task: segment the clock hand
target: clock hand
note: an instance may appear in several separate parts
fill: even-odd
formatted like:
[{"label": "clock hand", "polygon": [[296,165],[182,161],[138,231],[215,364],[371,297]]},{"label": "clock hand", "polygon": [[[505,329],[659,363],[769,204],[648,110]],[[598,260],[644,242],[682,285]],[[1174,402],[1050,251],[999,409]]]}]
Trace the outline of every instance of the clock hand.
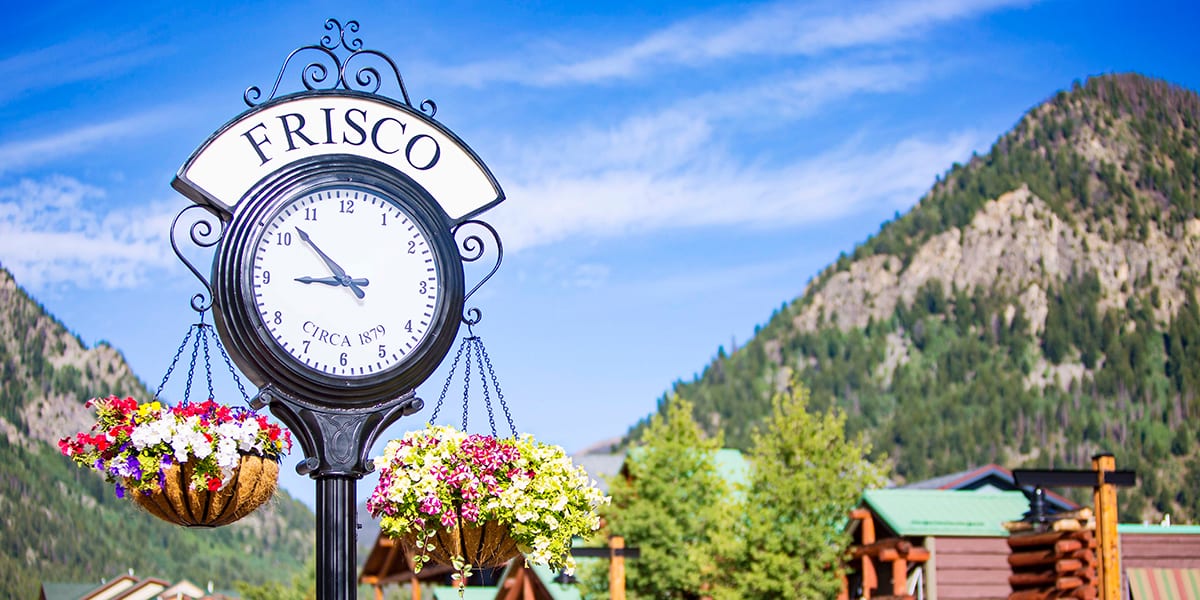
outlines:
[{"label": "clock hand", "polygon": [[[306,276],[295,278],[296,281],[307,284],[315,283],[319,283],[332,286],[342,286],[343,282],[335,277],[316,278]],[[355,278],[351,280],[351,282],[361,287],[365,287],[369,285],[369,280],[366,278]]]},{"label": "clock hand", "polygon": [[356,282],[346,274],[345,270],[341,267],[327,255],[312,241],[307,233],[297,227],[296,230],[301,239],[313,249],[329,268],[340,285],[350,287],[355,296],[360,299],[364,298],[365,294]]}]

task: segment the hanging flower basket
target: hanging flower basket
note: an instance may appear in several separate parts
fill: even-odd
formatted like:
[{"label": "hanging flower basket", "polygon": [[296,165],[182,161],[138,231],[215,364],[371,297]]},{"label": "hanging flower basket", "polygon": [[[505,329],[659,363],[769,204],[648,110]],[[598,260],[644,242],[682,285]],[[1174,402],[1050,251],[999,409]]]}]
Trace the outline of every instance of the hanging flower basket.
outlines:
[{"label": "hanging flower basket", "polygon": [[97,409],[97,422],[89,431],[59,440],[60,451],[81,466],[98,470],[114,485],[119,498],[130,492],[134,501],[155,516],[172,523],[188,526],[217,526],[231,523],[250,513],[273,495],[278,481],[278,460],[291,449],[290,434],[279,426],[245,408],[229,407],[210,400],[167,407],[156,401],[139,405],[135,399],[114,397],[91,399],[87,405]]},{"label": "hanging flower basket", "polygon": [[426,552],[432,562],[452,566],[456,560],[477,567],[491,567],[502,566],[512,559],[521,555],[520,549],[511,536],[509,528],[496,522],[470,523],[458,516],[455,524],[449,527],[438,526],[433,529],[434,536],[426,540],[423,549],[420,531],[412,531],[402,536],[400,540],[410,555]]},{"label": "hanging flower basket", "polygon": [[458,577],[468,576],[472,566],[495,566],[524,553],[528,562],[547,565],[553,569],[573,569],[574,561],[570,554],[572,537],[595,531],[599,525],[598,507],[609,501],[581,467],[574,466],[561,447],[539,443],[529,435],[507,438],[465,433],[453,427],[431,425],[388,443],[382,456],[375,460],[381,479],[366,505],[373,516],[381,518],[381,530],[405,544],[412,553],[416,572],[430,560],[455,567]]},{"label": "hanging flower basket", "polygon": [[247,515],[270,499],[276,491],[279,471],[278,461],[254,455],[242,454],[230,482],[215,491],[190,484],[195,474],[193,463],[173,464],[164,470],[164,482],[162,488],[154,491],[135,493],[131,496],[136,503],[152,515],[174,524],[196,527],[214,527],[230,524]]}]

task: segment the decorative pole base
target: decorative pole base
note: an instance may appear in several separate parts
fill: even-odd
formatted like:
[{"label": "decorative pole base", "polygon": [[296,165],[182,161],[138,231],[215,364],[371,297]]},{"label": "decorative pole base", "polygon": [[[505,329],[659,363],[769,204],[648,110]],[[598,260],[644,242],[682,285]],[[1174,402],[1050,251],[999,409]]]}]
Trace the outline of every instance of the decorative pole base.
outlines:
[{"label": "decorative pole base", "polygon": [[400,418],[420,411],[424,404],[411,390],[399,398],[367,411],[356,409],[341,411],[318,408],[314,403],[293,397],[268,384],[251,403],[256,409],[269,404],[272,413],[289,428],[303,449],[306,457],[296,468],[299,474],[309,476],[316,480],[316,532],[317,600],[355,600],[357,593],[357,518],[356,481],[375,469],[368,455],[373,444],[388,426]]}]

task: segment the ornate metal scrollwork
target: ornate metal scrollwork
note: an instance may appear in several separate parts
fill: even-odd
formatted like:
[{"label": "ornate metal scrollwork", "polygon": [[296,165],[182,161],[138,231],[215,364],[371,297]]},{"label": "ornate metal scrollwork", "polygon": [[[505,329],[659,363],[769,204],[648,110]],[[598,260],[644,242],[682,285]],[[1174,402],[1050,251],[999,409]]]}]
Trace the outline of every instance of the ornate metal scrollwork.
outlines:
[{"label": "ornate metal scrollwork", "polygon": [[171,245],[176,255],[203,285],[205,291],[199,292],[192,297],[191,304],[193,310],[202,313],[212,307],[213,299],[213,290],[209,281],[183,253],[177,242],[176,235],[179,223],[184,214],[191,210],[202,209],[202,214],[188,226],[189,237],[192,244],[200,248],[208,248],[214,246],[220,242],[224,234],[226,224],[217,215],[200,205],[190,205],[179,212],[173,221],[170,232]]},{"label": "ornate metal scrollwork", "polygon": [[[498,232],[488,223],[478,220],[467,220],[456,225],[451,231],[457,241],[461,259],[465,262],[474,262],[480,260],[484,255],[487,249],[484,239],[477,233],[472,233],[459,240],[458,236],[465,226],[471,225],[480,227],[490,234],[496,245],[496,256],[495,263],[489,272],[473,287],[464,295],[464,302],[470,298],[473,294],[497,272],[503,259],[503,246]],[[463,322],[469,326],[479,323],[481,317],[481,312],[478,308],[472,307],[464,311]]]},{"label": "ornate metal scrollwork", "polygon": [[[355,70],[350,65],[373,59],[381,60],[394,76],[404,103],[419,110],[431,118],[436,115],[437,105],[430,99],[424,99],[418,107],[413,105],[396,63],[387,55],[376,50],[364,49],[362,40],[355,35],[361,27],[357,21],[351,20],[343,26],[337,19],[326,20],[325,29],[330,32],[324,35],[318,44],[302,46],[292,51],[286,58],[268,95],[264,98],[259,86],[250,86],[245,90],[243,98],[248,107],[254,107],[273,99],[276,95],[288,66],[296,55],[316,53],[316,57],[301,69],[301,83],[307,91],[340,89],[376,94],[382,86],[383,78],[379,68],[372,64],[365,64]],[[340,48],[350,53],[343,59],[336,51]],[[330,73],[337,73],[337,78],[331,78]]]}]

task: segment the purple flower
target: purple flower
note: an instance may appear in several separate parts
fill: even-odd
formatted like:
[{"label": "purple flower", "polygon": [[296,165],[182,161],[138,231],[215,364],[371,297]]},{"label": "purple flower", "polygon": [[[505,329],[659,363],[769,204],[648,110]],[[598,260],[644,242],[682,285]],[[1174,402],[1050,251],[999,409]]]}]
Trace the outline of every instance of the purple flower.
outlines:
[{"label": "purple flower", "polygon": [[125,488],[119,483],[115,483],[115,491],[116,497],[120,499],[124,498],[125,492]]},{"label": "purple flower", "polygon": [[136,456],[130,456],[126,463],[127,471],[129,476],[136,479],[141,479],[143,473],[140,466],[140,462]]}]

